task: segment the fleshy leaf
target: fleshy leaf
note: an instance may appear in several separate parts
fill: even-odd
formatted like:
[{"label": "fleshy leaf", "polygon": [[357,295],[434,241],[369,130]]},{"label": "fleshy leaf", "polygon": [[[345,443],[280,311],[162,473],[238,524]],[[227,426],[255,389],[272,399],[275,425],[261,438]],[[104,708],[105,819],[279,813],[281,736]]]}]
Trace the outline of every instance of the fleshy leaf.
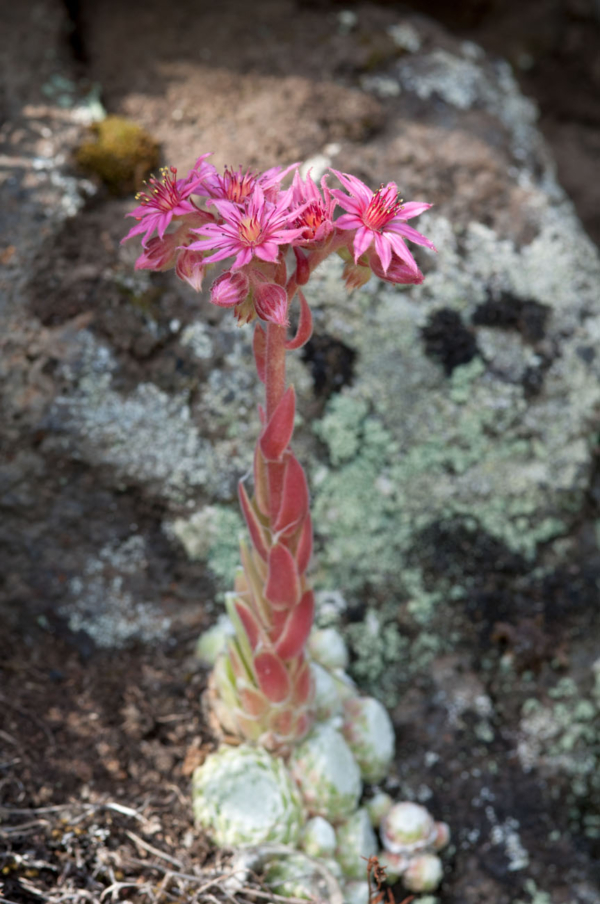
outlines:
[{"label": "fleshy leaf", "polygon": [[268,601],[276,608],[286,608],[290,609],[298,603],[300,596],[300,586],[298,572],[294,558],[288,549],[281,544],[277,544],[269,551],[268,566],[268,574],[265,595]]},{"label": "fleshy leaf", "polygon": [[274,528],[276,532],[290,533],[297,527],[301,519],[307,514],[309,502],[307,480],[303,469],[294,455],[290,454],[286,467],[283,485],[281,504]]},{"label": "fleshy leaf", "polygon": [[309,340],[312,334],[313,324],[310,308],[303,293],[299,289],[298,293],[301,307],[298,328],[295,337],[285,342],[286,350],[291,350],[298,349],[305,345]]},{"label": "fleshy leaf", "polygon": [[300,706],[305,705],[311,702],[313,697],[314,689],[312,674],[309,663],[304,661],[295,677],[294,682],[293,702],[295,706]]},{"label": "fleshy leaf", "polygon": [[252,651],[255,650],[261,638],[261,632],[260,625],[255,615],[247,604],[238,597],[234,603],[235,609],[246,633]]},{"label": "fleshy leaf", "polygon": [[243,512],[251,537],[253,545],[261,557],[266,560],[268,553],[263,529],[256,512],[248,496],[242,481],[238,482],[238,491],[240,502]]},{"label": "fleshy leaf", "polygon": [[293,387],[289,387],[281,399],[265,428],[259,441],[262,452],[267,461],[276,461],[280,460],[291,439],[294,427],[295,405],[295,395]]},{"label": "fleshy leaf", "polygon": [[312,523],[310,513],[307,514],[303,524],[301,533],[296,552],[296,560],[299,574],[302,576],[308,567],[312,553],[313,539]]},{"label": "fleshy leaf", "polygon": [[269,707],[269,703],[266,698],[261,692],[254,688],[245,687],[239,690],[239,698],[244,710],[245,714],[253,718],[258,718],[265,714]]},{"label": "fleshy leaf", "polygon": [[312,590],[306,590],[299,603],[291,612],[283,632],[275,647],[277,654],[284,660],[294,658],[302,651],[310,633],[314,614],[314,595]]},{"label": "fleshy leaf", "polygon": [[301,249],[295,246],[294,245],[293,250],[296,260],[296,272],[295,276],[297,285],[306,285],[310,277],[310,268],[307,257]]},{"label": "fleshy leaf", "polygon": [[256,504],[262,515],[269,516],[269,499],[268,476],[266,463],[258,445],[255,447],[254,462],[254,488]]},{"label": "fleshy leaf", "polygon": [[275,712],[270,719],[270,726],[272,730],[282,737],[288,737],[292,730],[295,719],[295,713],[293,709],[286,708]]},{"label": "fleshy leaf", "polygon": [[257,655],[254,659],[254,668],[258,684],[263,692],[272,703],[280,703],[288,698],[291,688],[290,678],[284,664],[275,654],[265,651]]}]

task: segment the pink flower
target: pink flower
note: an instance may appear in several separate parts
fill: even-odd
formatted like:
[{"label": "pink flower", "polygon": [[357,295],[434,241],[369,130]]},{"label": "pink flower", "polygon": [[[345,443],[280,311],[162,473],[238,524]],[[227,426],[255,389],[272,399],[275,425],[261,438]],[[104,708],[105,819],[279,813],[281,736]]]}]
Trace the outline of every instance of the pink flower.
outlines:
[{"label": "pink flower", "polygon": [[333,230],[333,215],[336,202],[326,184],[327,177],[323,176],[321,183],[322,195],[308,173],[304,183],[296,171],[292,185],[292,201],[296,204],[302,206],[302,210],[295,220],[294,225],[303,229],[302,239],[296,239],[294,244],[305,248],[314,248],[323,243]]},{"label": "pink flower", "polygon": [[266,200],[261,187],[257,184],[246,206],[242,208],[229,201],[215,199],[214,204],[223,218],[223,223],[210,223],[193,230],[204,238],[189,247],[196,250],[217,249],[215,253],[204,259],[207,264],[235,255],[235,260],[231,269],[237,269],[249,263],[254,256],[266,262],[273,263],[277,261],[280,245],[287,244],[303,233],[301,228],[288,228],[291,214],[288,208],[289,200],[286,193],[274,204]]},{"label": "pink flower", "polygon": [[136,199],[140,201],[140,205],[127,215],[136,218],[138,222],[121,241],[123,242],[135,235],[144,234],[142,241],[143,245],[147,244],[154,231],[157,230],[159,238],[163,238],[166,230],[173,218],[198,213],[198,208],[189,198],[199,187],[213,167],[205,163],[204,158],[209,155],[203,155],[184,179],[177,179],[177,169],[173,167],[161,169],[159,179],[153,176],[148,181],[146,190],[137,194]]},{"label": "pink flower", "polygon": [[217,200],[227,200],[243,206],[253,193],[256,185],[260,186],[267,200],[276,202],[281,180],[293,169],[299,164],[293,164],[283,170],[281,166],[274,167],[260,174],[250,170],[243,174],[241,166],[235,171],[226,166],[222,176],[215,172],[205,180],[205,186],[209,198]]},{"label": "pink flower", "polygon": [[340,205],[348,212],[337,219],[335,225],[343,230],[356,230],[353,241],[355,263],[373,243],[384,273],[388,272],[394,252],[413,272],[418,273],[417,264],[403,240],[405,238],[436,251],[430,240],[406,224],[406,220],[418,215],[431,207],[429,203],[417,202],[403,203],[399,196],[397,185],[392,182],[373,193],[364,183],[355,177],[332,170],[351,196],[339,190],[333,190],[332,194]]}]

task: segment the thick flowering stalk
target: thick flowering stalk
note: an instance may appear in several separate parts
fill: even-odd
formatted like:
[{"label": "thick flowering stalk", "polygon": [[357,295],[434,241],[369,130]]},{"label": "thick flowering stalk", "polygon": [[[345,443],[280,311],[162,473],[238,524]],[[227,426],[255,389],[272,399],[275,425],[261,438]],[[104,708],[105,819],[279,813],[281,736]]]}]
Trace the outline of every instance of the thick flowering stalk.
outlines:
[{"label": "thick flowering stalk", "polygon": [[[421,202],[403,203],[393,182],[375,192],[351,175],[332,171],[347,192],[328,188],[326,176],[318,187],[309,176],[303,181],[295,167],[273,168],[262,173],[227,170],[221,176],[202,154],[186,177],[178,180],[175,169],[164,170],[160,180],[152,180],[131,215],[138,221],[126,238],[143,234],[143,251],[135,266],[139,269],[164,270],[174,266],[177,275],[198,292],[207,271],[229,258],[229,267],[214,278],[209,299],[216,306],[232,308],[240,325],[254,321],[254,356],[259,377],[265,388],[265,406],[258,406],[262,426],[254,454],[253,489],[240,480],[239,496],[250,539],[241,543],[241,564],[226,606],[236,632],[217,661],[210,682],[210,704],[224,732],[283,753],[307,733],[313,721],[314,679],[305,651],[314,615],[314,597],[307,574],[312,552],[312,531],[306,475],[291,449],[295,412],[295,393],[285,380],[285,354],[309,341],[313,319],[302,290],[316,267],[334,251],[345,260],[344,279],[349,290],[363,284],[373,275],[395,284],[418,284],[424,279],[404,239],[432,248],[431,242],[404,222],[431,206]],[[297,295],[301,311],[295,337],[288,338],[288,310]],[[289,171],[296,170],[291,187],[282,191],[280,182]],[[336,205],[347,211],[335,220]]]},{"label": "thick flowering stalk", "polygon": [[271,749],[283,748],[305,736],[312,722],[313,679],[305,654],[305,646],[313,623],[314,597],[306,576],[312,550],[312,532],[307,481],[303,470],[290,448],[295,416],[295,396],[293,387],[285,387],[285,345],[299,345],[310,337],[310,312],[303,298],[303,318],[297,338],[287,343],[285,326],[269,322],[265,330],[259,322],[255,327],[254,352],[258,373],[265,386],[266,408],[262,410],[263,427],[254,453],[254,492],[251,498],[242,480],[239,485],[239,498],[251,541],[241,543],[242,568],[236,577],[235,592],[228,596],[226,605],[237,634],[229,642],[227,653],[217,662],[212,681],[213,708],[224,727]]}]

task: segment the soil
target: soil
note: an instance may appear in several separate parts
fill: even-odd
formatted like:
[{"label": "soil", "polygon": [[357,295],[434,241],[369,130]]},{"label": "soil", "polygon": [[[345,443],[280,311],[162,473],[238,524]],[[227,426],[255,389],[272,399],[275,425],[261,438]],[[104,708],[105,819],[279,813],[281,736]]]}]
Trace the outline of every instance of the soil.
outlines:
[{"label": "soil", "polygon": [[[189,804],[189,776],[214,744],[203,718],[200,700],[206,677],[193,656],[195,638],[209,620],[205,603],[214,592],[209,578],[182,555],[177,561],[160,531],[163,505],[130,487],[123,492],[111,485],[111,477],[43,451],[44,435],[29,428],[25,421],[6,426],[7,473],[27,456],[28,479],[13,487],[27,502],[2,535],[6,571],[0,604],[0,902],[134,900],[140,902],[226,900],[220,878],[228,864],[193,827]],[[570,818],[566,786],[526,774],[510,757],[521,703],[530,694],[543,698],[557,662],[565,675],[583,671],[595,657],[593,636],[600,565],[593,530],[600,494],[596,480],[579,528],[579,553],[570,570],[536,584],[526,579],[524,563],[487,540],[455,534],[423,538],[423,562],[429,555],[431,575],[459,566],[475,587],[463,617],[471,623],[472,651],[495,662],[508,653],[517,662],[517,675],[534,675],[510,694],[462,651],[435,665],[436,698],[429,687],[410,687],[394,715],[401,743],[397,783],[415,787],[432,776],[421,765],[425,748],[433,756],[436,791],[427,806],[451,823],[457,840],[484,831],[486,804],[476,769],[486,770],[490,758],[500,763],[499,774],[486,776],[502,827],[515,817],[533,864],[530,879],[551,891],[553,904],[581,901],[597,902],[599,840],[583,835],[581,817]],[[298,21],[278,21],[276,0],[257,0],[251,5],[259,39],[243,40],[247,11],[232,1],[204,14],[210,48],[203,63],[219,60],[210,99],[192,94],[174,101],[183,70],[197,58],[196,35],[184,26],[199,10],[195,2],[68,0],[71,29],[64,29],[63,55],[81,76],[101,84],[107,110],[132,115],[161,140],[166,157],[172,148],[171,125],[177,124],[177,155],[182,164],[193,160],[198,117],[225,161],[230,148],[245,144],[249,166],[306,156],[307,150],[347,136],[358,142],[380,126],[383,111],[375,99],[334,83],[334,76],[368,64],[343,36],[325,46],[319,39],[323,16],[335,11],[336,3],[298,3]],[[559,175],[591,236],[600,243],[600,89],[599,19],[593,0],[533,0],[529,3],[472,1],[452,5],[456,16],[448,21],[448,4],[412,3],[413,8],[440,16],[445,25],[514,61],[525,91],[539,100],[542,126],[557,159]],[[171,320],[192,321],[192,311],[183,298],[163,293],[157,303],[158,333],[151,342],[139,327],[143,318],[100,274],[114,256],[125,204],[102,195],[62,233],[59,260],[51,247],[42,252],[28,289],[32,311],[50,330],[89,314],[90,300],[102,298],[103,308],[95,312],[95,329],[123,355],[125,380],[149,379],[169,391],[186,384],[188,361],[166,327]],[[135,521],[152,540],[153,559],[140,594],[151,586],[174,627],[162,643],[112,653],[96,648],[85,634],[73,635],[56,614],[75,528],[79,551],[96,548]],[[443,904],[514,901],[520,894],[520,876],[508,869],[501,846],[455,845],[441,893]],[[444,726],[443,690],[462,680],[467,694],[490,694],[504,723],[493,750],[473,746],[474,728],[467,714],[450,733]],[[429,324],[426,342],[448,370],[478,353],[467,327],[457,320]],[[264,86],[280,76],[307,118],[302,132],[287,121],[289,96],[280,99],[285,128],[254,142],[252,124],[272,97]],[[349,379],[352,363],[349,350],[324,344],[307,349],[318,395],[329,394]],[[26,26],[20,32],[32,82],[14,82],[14,95],[0,94],[0,113],[9,123],[21,100],[34,97],[45,62],[42,49],[28,46]],[[254,72],[255,83],[247,130],[232,137],[228,129],[227,105],[251,102],[236,95],[236,72]],[[513,328],[529,333],[543,326],[543,314],[524,303]],[[34,391],[44,394],[43,374],[52,372],[61,354],[59,345],[49,348]],[[260,884],[250,879],[236,900],[265,900]],[[331,115],[314,123],[309,115],[316,93]],[[335,360],[342,375],[336,386],[324,374]],[[503,317],[502,309],[481,310],[482,323]],[[459,349],[442,344],[449,328],[457,332]],[[287,28],[295,39],[273,41],[273,29]],[[304,77],[306,71],[320,73],[315,88]],[[34,477],[44,455],[42,490]],[[69,272],[78,291],[63,291]],[[20,448],[16,436],[26,434],[30,447]],[[482,820],[473,824],[473,800]]]}]

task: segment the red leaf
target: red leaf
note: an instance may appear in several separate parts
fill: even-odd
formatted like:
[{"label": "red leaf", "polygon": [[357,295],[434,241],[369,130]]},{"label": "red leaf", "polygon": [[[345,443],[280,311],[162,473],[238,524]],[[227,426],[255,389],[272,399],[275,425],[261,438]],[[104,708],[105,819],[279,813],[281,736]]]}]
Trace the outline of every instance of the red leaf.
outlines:
[{"label": "red leaf", "polygon": [[307,713],[302,713],[298,718],[296,724],[294,728],[294,737],[296,741],[300,740],[308,731],[311,726],[311,719]]},{"label": "red leaf", "polygon": [[274,521],[281,506],[281,502],[286,465],[286,458],[284,455],[284,460],[280,462],[269,462],[267,466],[269,495],[270,518]]},{"label": "red leaf", "polygon": [[262,716],[269,707],[268,701],[261,692],[253,688],[242,688],[238,690],[239,698],[245,712],[249,716],[255,718]]},{"label": "red leaf", "polygon": [[301,534],[296,552],[296,558],[299,575],[303,575],[309,565],[312,553],[313,541],[312,523],[310,514],[308,512],[304,521]]},{"label": "red leaf", "polygon": [[314,593],[309,590],[304,593],[299,603],[292,611],[288,619],[284,630],[275,647],[277,654],[284,660],[291,659],[301,653],[308,638],[312,626],[314,613]]},{"label": "red leaf", "polygon": [[256,503],[260,512],[265,516],[269,516],[269,499],[268,476],[266,463],[258,445],[255,447],[254,462],[254,490]]},{"label": "red leaf", "polygon": [[255,510],[248,496],[242,481],[238,482],[238,491],[240,502],[243,512],[251,537],[253,545],[261,557],[266,560],[268,555],[265,543],[264,533]]},{"label": "red leaf", "polygon": [[275,712],[269,720],[271,729],[277,733],[281,737],[288,737],[290,734],[294,723],[295,711],[292,709],[287,708]]},{"label": "red leaf", "polygon": [[240,599],[236,599],[234,603],[236,611],[241,621],[249,641],[251,649],[255,651],[261,636],[261,632],[260,625],[250,607]]},{"label": "red leaf", "polygon": [[314,694],[314,684],[312,674],[309,663],[305,661],[301,666],[295,678],[294,686],[293,701],[294,705],[298,706],[305,705],[311,702]]},{"label": "red leaf", "polygon": [[291,610],[298,603],[300,596],[300,584],[296,564],[293,556],[285,546],[278,544],[270,549],[268,559],[268,574],[265,592],[266,599],[276,608],[286,608]]},{"label": "red leaf", "polygon": [[302,250],[294,245],[293,250],[296,260],[296,270],[295,277],[297,286],[306,285],[310,277],[310,266],[308,262],[308,259]]},{"label": "red leaf", "polygon": [[293,531],[308,511],[309,499],[306,477],[302,467],[294,455],[290,453],[285,472],[281,504],[274,527],[275,532],[283,531],[287,534]]},{"label": "red leaf", "polygon": [[261,449],[267,461],[276,461],[280,460],[290,441],[293,433],[295,409],[295,395],[293,387],[289,387],[281,399],[265,428],[259,440]]},{"label": "red leaf", "polygon": [[254,659],[254,668],[259,687],[271,702],[278,703],[283,702],[290,695],[291,683],[287,670],[281,660],[274,654],[270,652],[264,652],[258,654]]},{"label": "red leaf", "polygon": [[294,338],[286,341],[285,345],[287,350],[292,350],[300,348],[308,342],[312,334],[313,324],[311,311],[303,293],[299,289],[298,293],[300,301],[301,307],[299,322],[297,332]]},{"label": "red leaf", "polygon": [[266,350],[266,333],[258,322],[254,330],[253,341],[253,349],[258,376],[262,383],[265,383],[266,378],[265,374]]}]

